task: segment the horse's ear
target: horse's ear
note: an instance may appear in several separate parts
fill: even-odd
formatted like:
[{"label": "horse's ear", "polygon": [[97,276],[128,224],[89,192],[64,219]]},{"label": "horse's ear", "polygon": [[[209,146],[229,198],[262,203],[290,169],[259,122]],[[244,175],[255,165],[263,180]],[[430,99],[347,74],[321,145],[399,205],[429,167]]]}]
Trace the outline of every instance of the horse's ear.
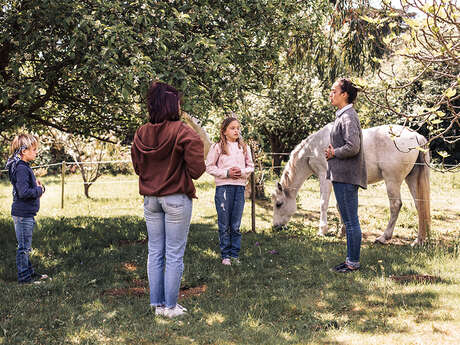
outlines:
[{"label": "horse's ear", "polygon": [[278,182],[277,183],[277,187],[280,192],[284,191],[283,190],[283,189],[282,185]]}]

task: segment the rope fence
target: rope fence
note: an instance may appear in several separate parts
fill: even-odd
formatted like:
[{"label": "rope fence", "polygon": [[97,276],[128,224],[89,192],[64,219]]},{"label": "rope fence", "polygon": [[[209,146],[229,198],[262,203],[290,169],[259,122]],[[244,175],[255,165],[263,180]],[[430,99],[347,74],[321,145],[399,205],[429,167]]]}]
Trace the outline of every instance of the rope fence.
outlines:
[{"label": "rope fence", "polygon": [[[31,167],[33,169],[45,168],[62,165],[62,164],[71,165],[79,165],[79,164],[83,165],[88,164],[109,164],[130,163],[133,161],[129,160],[108,160],[106,161],[65,161],[57,163],[53,163],[40,165]],[[454,164],[433,164],[431,163],[427,165],[434,168],[439,169],[443,167],[454,167],[459,166]],[[265,152],[260,153],[267,156],[274,156],[278,155],[281,156],[286,155],[290,155],[290,153],[281,153]],[[427,163],[416,163],[418,162],[413,163],[408,161],[407,164],[420,165],[424,165]],[[284,168],[284,165],[276,166],[272,165],[269,169],[278,168]],[[318,156],[301,156],[304,158],[315,158]],[[375,163],[385,163],[390,161],[375,161]],[[0,172],[6,172],[9,170],[1,169]]]}]

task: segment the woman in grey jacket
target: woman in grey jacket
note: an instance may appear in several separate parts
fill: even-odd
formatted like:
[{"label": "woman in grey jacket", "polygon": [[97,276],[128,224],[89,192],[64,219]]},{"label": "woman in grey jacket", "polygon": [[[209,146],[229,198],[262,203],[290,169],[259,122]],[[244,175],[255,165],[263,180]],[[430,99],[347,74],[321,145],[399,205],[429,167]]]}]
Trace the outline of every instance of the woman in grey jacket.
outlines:
[{"label": "woman in grey jacket", "polygon": [[349,79],[341,78],[333,84],[330,95],[331,104],[338,108],[335,121],[330,136],[330,144],[325,153],[328,163],[327,178],[332,181],[335,195],[342,220],[346,228],[347,246],[347,256],[345,261],[332,269],[340,274],[354,271],[360,268],[361,230],[358,215],[358,187],[367,188],[367,174],[363,151],[362,132],[358,116],[353,106],[357,93],[357,89]]}]

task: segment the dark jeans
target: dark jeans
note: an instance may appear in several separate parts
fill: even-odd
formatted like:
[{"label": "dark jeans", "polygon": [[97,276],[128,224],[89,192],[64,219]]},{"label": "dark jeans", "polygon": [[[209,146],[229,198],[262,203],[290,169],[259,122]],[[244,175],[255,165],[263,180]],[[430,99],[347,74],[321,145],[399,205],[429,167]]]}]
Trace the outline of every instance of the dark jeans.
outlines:
[{"label": "dark jeans", "polygon": [[16,260],[18,275],[18,282],[27,282],[31,280],[34,273],[29,257],[30,251],[31,251],[33,230],[34,229],[35,221],[33,217],[21,217],[13,216],[15,230],[18,247],[17,249]]},{"label": "dark jeans", "polygon": [[340,214],[346,228],[347,246],[347,262],[353,266],[359,267],[360,252],[361,238],[362,234],[358,217],[358,186],[352,184],[333,182],[334,193],[336,198]]},{"label": "dark jeans", "polygon": [[219,238],[220,242],[221,256],[223,258],[238,258],[241,246],[241,239],[240,226],[245,202],[244,195],[245,187],[237,185],[224,185],[216,187],[215,202],[218,218]]}]

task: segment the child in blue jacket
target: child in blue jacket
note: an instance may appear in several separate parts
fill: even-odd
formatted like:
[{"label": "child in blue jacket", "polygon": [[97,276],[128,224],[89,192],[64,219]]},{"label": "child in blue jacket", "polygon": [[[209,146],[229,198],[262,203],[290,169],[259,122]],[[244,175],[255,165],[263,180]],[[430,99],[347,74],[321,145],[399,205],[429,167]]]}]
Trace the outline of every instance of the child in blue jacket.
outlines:
[{"label": "child in blue jacket", "polygon": [[35,136],[28,134],[19,134],[14,139],[11,145],[11,151],[12,155],[8,160],[6,166],[8,170],[10,180],[13,186],[13,200],[11,213],[13,218],[17,241],[18,245],[16,257],[16,261],[18,272],[18,282],[21,284],[30,283],[48,278],[48,276],[36,273],[32,267],[29,257],[32,243],[32,236],[35,223],[34,218],[39,209],[40,203],[40,198],[45,191],[45,186],[38,181],[29,165],[37,156],[38,140]]}]

